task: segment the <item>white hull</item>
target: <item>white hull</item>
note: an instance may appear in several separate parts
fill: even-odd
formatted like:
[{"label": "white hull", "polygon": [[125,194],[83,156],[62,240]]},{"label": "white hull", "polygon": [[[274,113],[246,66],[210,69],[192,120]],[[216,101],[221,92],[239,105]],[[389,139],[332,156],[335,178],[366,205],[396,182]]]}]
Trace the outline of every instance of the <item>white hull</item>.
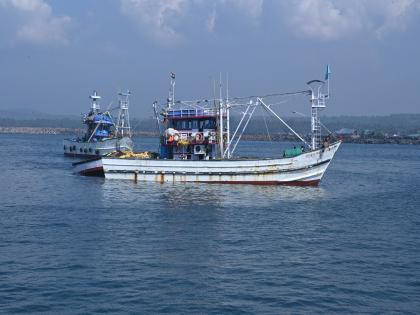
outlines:
[{"label": "white hull", "polygon": [[219,183],[263,184],[309,185],[317,185],[323,176],[341,143],[337,142],[325,148],[305,153],[292,158],[248,160],[244,159],[232,160],[201,160],[197,161],[187,160],[122,159],[105,157],[101,159],[105,177],[109,179],[122,179],[138,181],[172,182],[196,182]]},{"label": "white hull", "polygon": [[133,143],[131,139],[126,137],[119,139],[108,139],[103,141],[93,142],[84,142],[75,140],[65,139],[63,142],[64,155],[82,157],[91,157],[102,156],[115,151],[118,149],[122,151],[129,150],[133,150]]}]

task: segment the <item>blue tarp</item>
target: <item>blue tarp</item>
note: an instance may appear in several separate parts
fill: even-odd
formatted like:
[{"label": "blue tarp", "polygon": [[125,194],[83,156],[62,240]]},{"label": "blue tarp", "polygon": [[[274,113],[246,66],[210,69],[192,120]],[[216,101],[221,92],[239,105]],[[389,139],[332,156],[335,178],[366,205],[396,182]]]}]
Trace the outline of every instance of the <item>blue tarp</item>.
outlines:
[{"label": "blue tarp", "polygon": [[95,136],[103,137],[107,137],[109,136],[109,132],[106,130],[98,130],[95,132]]},{"label": "blue tarp", "polygon": [[101,114],[97,114],[94,119],[94,122],[97,123],[107,124],[112,125],[114,124],[111,117],[107,115]]},{"label": "blue tarp", "polygon": [[168,158],[168,151],[167,147],[162,145],[160,149],[161,149],[161,150],[160,154],[161,158]]}]

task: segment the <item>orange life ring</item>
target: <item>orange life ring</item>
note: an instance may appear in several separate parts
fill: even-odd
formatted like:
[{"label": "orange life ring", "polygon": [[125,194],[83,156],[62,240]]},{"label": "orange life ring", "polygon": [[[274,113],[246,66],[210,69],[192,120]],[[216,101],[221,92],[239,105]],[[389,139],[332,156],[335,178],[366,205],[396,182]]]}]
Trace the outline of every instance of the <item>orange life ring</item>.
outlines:
[{"label": "orange life ring", "polygon": [[203,138],[204,138],[202,133],[197,133],[195,137],[195,139],[197,143],[201,143],[203,142]]}]

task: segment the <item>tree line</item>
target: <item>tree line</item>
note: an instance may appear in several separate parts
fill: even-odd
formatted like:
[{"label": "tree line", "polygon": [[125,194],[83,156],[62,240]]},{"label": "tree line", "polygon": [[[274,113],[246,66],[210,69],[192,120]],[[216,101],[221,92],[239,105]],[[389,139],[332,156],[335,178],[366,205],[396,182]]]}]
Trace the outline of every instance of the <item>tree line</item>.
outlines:
[{"label": "tree line", "polygon": [[[394,114],[385,116],[331,116],[321,117],[321,121],[329,130],[333,132],[343,128],[355,129],[359,133],[366,131],[381,133],[408,135],[420,132],[420,114]],[[60,128],[71,128],[78,129],[82,127],[81,119],[69,118],[52,119],[46,118],[26,119],[4,118],[0,117],[0,127],[37,127]],[[273,117],[254,116],[251,120],[245,133],[250,135],[265,134],[286,134],[290,131],[275,118]],[[309,117],[287,117],[283,119],[298,132],[302,134],[308,134],[310,131],[310,122]],[[136,118],[131,120],[131,125],[134,131],[157,131],[156,120],[150,118],[140,119]],[[230,119],[232,128],[239,122],[240,117],[234,116]]]}]

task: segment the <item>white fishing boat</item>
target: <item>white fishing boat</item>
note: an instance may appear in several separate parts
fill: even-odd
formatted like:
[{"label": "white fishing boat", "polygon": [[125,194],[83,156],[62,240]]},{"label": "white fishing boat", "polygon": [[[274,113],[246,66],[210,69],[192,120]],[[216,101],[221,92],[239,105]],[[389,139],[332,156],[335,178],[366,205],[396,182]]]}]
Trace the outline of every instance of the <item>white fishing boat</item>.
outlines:
[{"label": "white fishing boat", "polygon": [[[340,141],[335,142],[321,136],[321,124],[318,113],[325,107],[325,102],[329,97],[329,92],[323,93],[325,82],[320,80],[308,81],[309,90],[287,93],[280,93],[263,96],[249,97],[245,103],[243,98],[221,98],[217,100],[185,101],[174,101],[175,75],[171,73],[171,87],[169,97],[165,105],[161,107],[155,102],[154,107],[160,134],[160,152],[158,156],[145,154],[138,155],[134,154],[115,156],[106,156],[96,160],[78,164],[76,171],[83,173],[93,172],[102,166],[104,176],[108,179],[123,179],[137,181],[174,182],[195,182],[212,183],[313,186],[318,185],[340,145]],[[254,159],[237,157],[234,152],[254,112],[259,106],[282,122],[303,143],[302,147],[285,150],[283,156],[265,159]],[[310,143],[301,136],[280,117],[266,100],[274,95],[282,96],[299,94],[309,95],[311,106],[311,135]],[[230,110],[240,107],[245,108],[241,118],[232,135],[230,129]],[[326,78],[329,84],[328,69]]]},{"label": "white fishing boat", "polygon": [[90,157],[101,156],[119,150],[133,150],[133,142],[131,139],[131,132],[128,109],[129,104],[128,99],[131,92],[123,93],[119,93],[120,98],[119,103],[119,111],[116,123],[109,110],[101,112],[99,102],[101,98],[96,91],[90,96],[92,103],[91,108],[88,114],[84,115],[83,122],[86,126],[86,131],[83,136],[64,140],[63,145],[64,154],[68,156],[79,157]]},{"label": "white fishing boat", "polygon": [[[336,142],[328,147],[308,152],[292,158],[266,159],[249,160],[245,159],[213,160],[170,160],[105,158],[101,159],[102,165],[106,178],[113,179],[127,179],[137,181],[178,182],[230,183],[235,184],[282,184],[306,186],[317,186],[339,146],[341,142]],[[96,163],[87,167],[91,172],[99,168],[99,160],[90,163]]]}]

